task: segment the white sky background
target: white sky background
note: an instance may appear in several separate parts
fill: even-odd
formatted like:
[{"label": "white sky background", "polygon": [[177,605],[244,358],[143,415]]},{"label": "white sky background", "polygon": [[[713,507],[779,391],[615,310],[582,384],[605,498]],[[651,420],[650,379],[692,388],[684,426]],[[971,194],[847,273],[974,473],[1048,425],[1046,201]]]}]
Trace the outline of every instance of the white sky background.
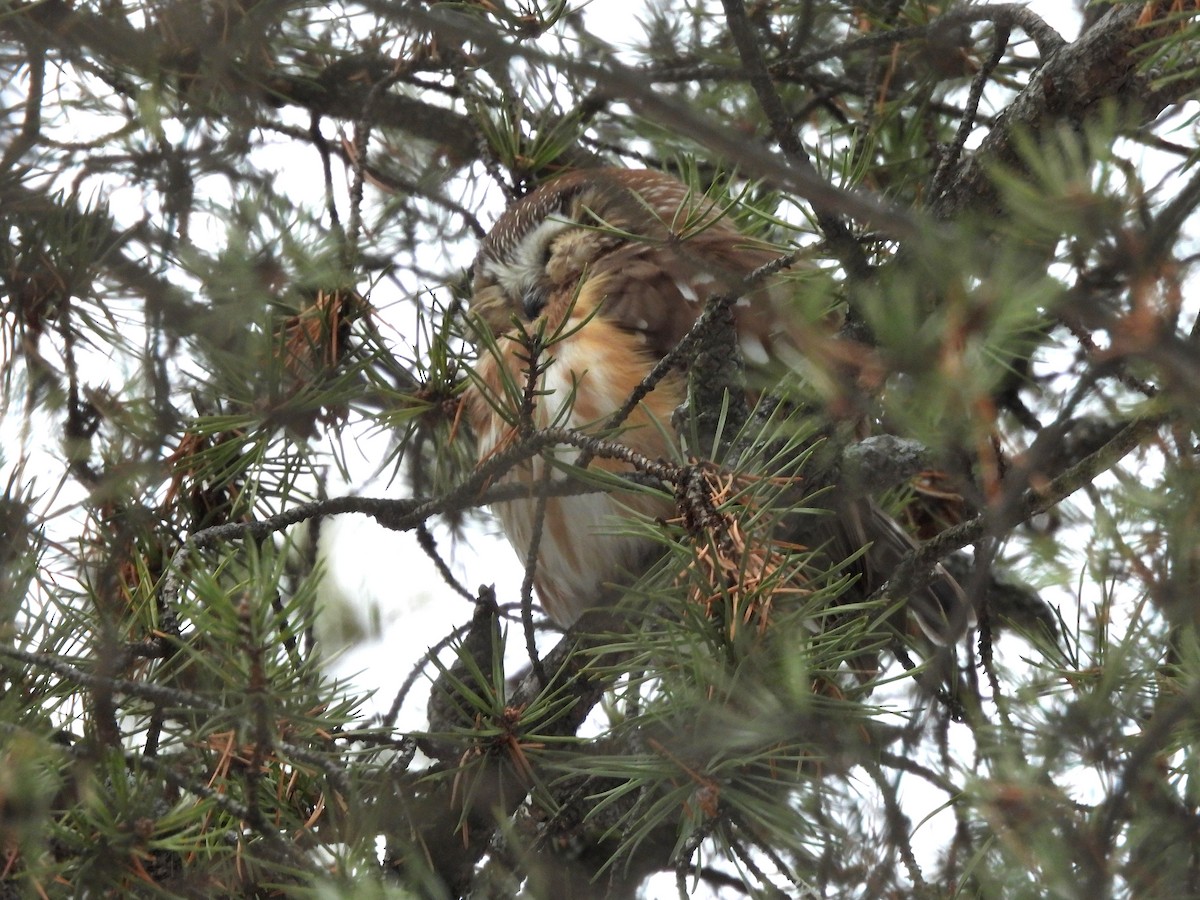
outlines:
[{"label": "white sky background", "polygon": [[[379,712],[388,710],[397,690],[429,646],[472,615],[471,605],[445,584],[412,535],[389,532],[362,517],[340,517],[323,523],[322,543],[330,562],[324,593],[334,614],[326,619],[327,645],[335,646],[338,632],[375,634],[351,644],[328,666],[330,672],[351,682],[355,687],[378,691],[367,709]],[[523,572],[514,552],[491,521],[456,544],[442,531],[436,532],[441,550],[460,582],[472,592],[481,584],[495,584],[500,603],[517,603]],[[389,452],[389,436],[365,431],[356,443],[345,442],[356,483],[346,488],[366,496],[406,496],[404,485],[388,483],[391,471],[363,484]],[[281,156],[270,149],[263,151],[264,168],[278,172],[275,187],[312,207],[320,205],[322,178],[316,153]],[[637,39],[640,30],[633,16],[653,0],[592,0],[586,10],[588,29],[618,49]],[[1062,0],[1036,0],[1027,4],[1070,41],[1076,36],[1080,20],[1073,3]],[[907,811],[915,824],[945,799],[910,777],[903,792]],[[114,214],[121,220],[123,205],[129,220],[141,218],[146,195],[135,186],[107,185]],[[423,678],[407,701],[397,725],[402,730],[422,727],[429,680]],[[923,825],[919,833],[939,838],[927,844],[918,840],[915,849],[943,845],[943,829],[955,827],[948,813]],[[12,430],[20,426],[19,417],[0,415],[0,447],[16,446],[22,438]],[[212,238],[206,238],[202,216],[194,217],[193,240],[220,245],[226,238],[222,223],[212,222]],[[525,658],[519,627],[514,626],[509,672],[518,670]],[[387,307],[398,346],[405,338],[406,323],[395,321],[403,304]],[[60,453],[56,428],[44,429],[47,456],[53,460]],[[501,211],[497,191],[488,209],[479,211],[480,221],[487,227]],[[451,264],[466,267],[473,257],[474,248],[466,244]],[[448,270],[445,258],[423,261],[427,270]],[[97,355],[88,364],[101,373],[107,360]],[[66,492],[59,499],[60,507],[71,499]],[[339,200],[343,214],[347,208],[344,194]],[[437,285],[410,285],[413,291]],[[553,645],[552,634],[543,643]],[[922,865],[935,862],[922,857]],[[0,475],[8,475],[0,463]]]}]

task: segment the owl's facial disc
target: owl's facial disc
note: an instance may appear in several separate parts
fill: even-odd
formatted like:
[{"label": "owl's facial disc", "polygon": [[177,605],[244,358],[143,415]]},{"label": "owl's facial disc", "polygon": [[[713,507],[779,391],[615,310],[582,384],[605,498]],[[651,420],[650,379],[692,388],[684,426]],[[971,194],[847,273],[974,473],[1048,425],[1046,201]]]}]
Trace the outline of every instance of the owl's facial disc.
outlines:
[{"label": "owl's facial disc", "polygon": [[546,304],[551,286],[547,280],[546,266],[554,239],[572,227],[573,223],[560,216],[553,216],[543,220],[525,234],[502,259],[487,259],[483,265],[484,274],[494,280],[528,319],[534,319]]}]

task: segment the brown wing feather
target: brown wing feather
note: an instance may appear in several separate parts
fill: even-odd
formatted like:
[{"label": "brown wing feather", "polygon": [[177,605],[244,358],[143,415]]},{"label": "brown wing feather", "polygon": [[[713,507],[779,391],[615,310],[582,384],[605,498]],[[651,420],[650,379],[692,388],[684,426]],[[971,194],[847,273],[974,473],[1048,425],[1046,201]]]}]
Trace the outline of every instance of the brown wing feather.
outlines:
[{"label": "brown wing feather", "polygon": [[679,245],[658,243],[629,243],[602,258],[593,270],[608,279],[608,293],[601,314],[621,327],[642,335],[648,351],[660,358],[670,352],[694,324],[713,294],[746,294],[734,310],[742,339],[753,336],[758,342],[757,352],[769,355],[780,322],[767,286],[746,289],[745,276],[779,256],[775,251],[749,244],[744,237],[721,223]]}]

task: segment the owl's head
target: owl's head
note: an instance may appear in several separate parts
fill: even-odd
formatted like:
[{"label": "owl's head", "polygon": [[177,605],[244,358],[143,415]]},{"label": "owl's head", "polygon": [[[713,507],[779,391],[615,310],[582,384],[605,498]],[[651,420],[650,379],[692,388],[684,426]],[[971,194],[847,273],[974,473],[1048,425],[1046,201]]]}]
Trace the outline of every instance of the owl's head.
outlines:
[{"label": "owl's head", "polygon": [[695,221],[696,198],[685,184],[666,174],[645,170],[606,168],[573,172],[550,181],[507,208],[487,236],[475,260],[471,309],[497,334],[510,328],[514,317],[527,322],[535,321],[557,291],[573,291],[585,274],[604,256],[631,242],[662,243],[678,236],[684,220]]}]

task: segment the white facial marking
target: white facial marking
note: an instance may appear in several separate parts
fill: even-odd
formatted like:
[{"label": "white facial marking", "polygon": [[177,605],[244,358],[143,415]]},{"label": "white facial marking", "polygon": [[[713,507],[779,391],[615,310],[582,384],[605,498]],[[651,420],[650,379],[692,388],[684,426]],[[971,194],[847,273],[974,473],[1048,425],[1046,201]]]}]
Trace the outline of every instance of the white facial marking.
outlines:
[{"label": "white facial marking", "polygon": [[528,288],[544,277],[546,250],[552,240],[574,224],[560,217],[546,218],[527,233],[503,260],[488,260],[484,266],[485,272],[496,280],[507,295],[519,299]]}]

